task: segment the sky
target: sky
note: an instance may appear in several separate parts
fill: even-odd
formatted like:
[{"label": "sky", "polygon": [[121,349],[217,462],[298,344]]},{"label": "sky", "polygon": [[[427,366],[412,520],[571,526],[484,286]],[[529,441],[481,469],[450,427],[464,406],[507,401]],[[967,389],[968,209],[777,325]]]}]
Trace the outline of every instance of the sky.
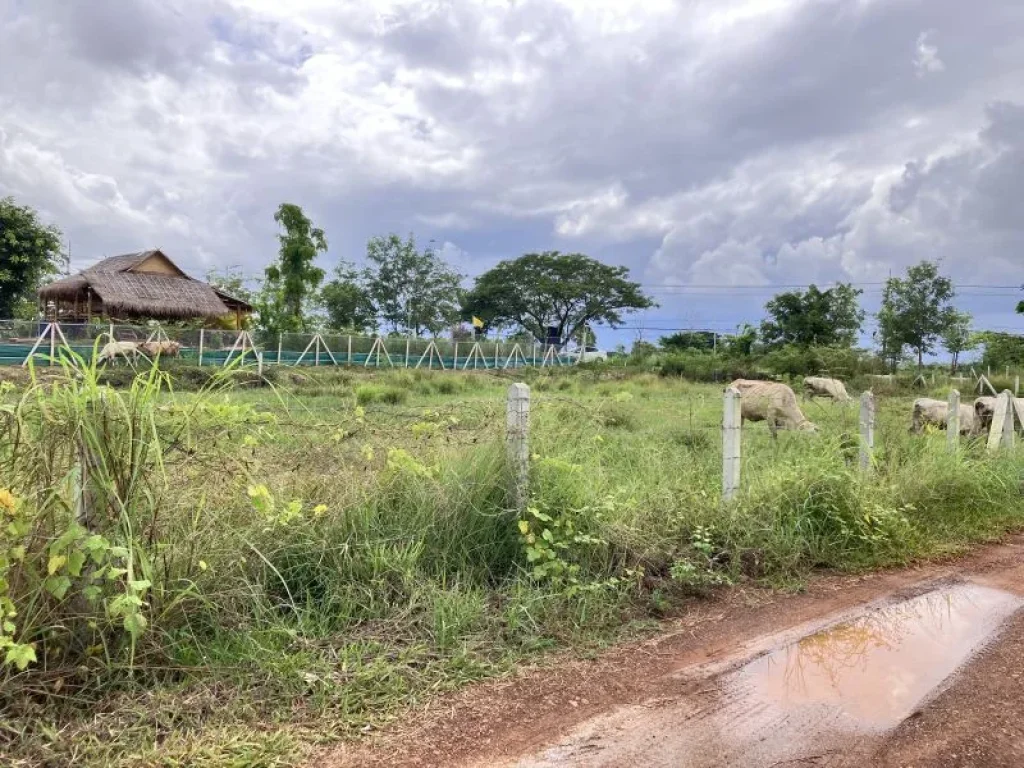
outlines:
[{"label": "sky", "polygon": [[623,330],[599,336],[603,345],[657,337],[677,328],[729,329],[762,319],[764,302],[787,287],[850,281],[863,288],[865,309],[877,309],[882,281],[924,258],[938,260],[960,286],[957,305],[973,313],[978,327],[1024,331],[1024,319],[1013,312],[1024,276],[1024,5],[1020,0],[614,0],[487,0],[452,2],[309,0],[0,0],[0,193],[32,206],[66,233],[76,270],[108,255],[159,247],[194,276],[231,266],[256,277],[276,254],[274,211],[281,202],[297,202],[326,233],[330,247],[320,266],[361,259],[368,237],[394,231],[434,245],[468,280],[506,258],[541,250],[578,252],[628,267],[661,306],[629,318]]}]

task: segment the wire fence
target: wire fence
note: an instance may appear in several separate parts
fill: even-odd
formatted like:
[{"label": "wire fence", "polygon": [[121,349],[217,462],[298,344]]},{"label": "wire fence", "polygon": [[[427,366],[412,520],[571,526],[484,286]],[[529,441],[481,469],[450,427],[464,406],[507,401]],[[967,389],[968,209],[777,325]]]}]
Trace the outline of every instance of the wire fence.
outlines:
[{"label": "wire fence", "polygon": [[566,346],[521,339],[476,339],[457,341],[452,339],[327,333],[285,333],[269,337],[232,329],[187,328],[95,322],[87,324],[52,324],[42,321],[0,320],[0,365],[24,365],[30,357],[38,364],[49,364],[70,350],[89,361],[97,349],[112,341],[141,345],[150,341],[172,340],[179,345],[164,352],[196,365],[223,365],[237,358],[244,364],[308,366],[349,366],[423,368],[457,370],[569,366],[581,361],[580,352],[567,350]]}]

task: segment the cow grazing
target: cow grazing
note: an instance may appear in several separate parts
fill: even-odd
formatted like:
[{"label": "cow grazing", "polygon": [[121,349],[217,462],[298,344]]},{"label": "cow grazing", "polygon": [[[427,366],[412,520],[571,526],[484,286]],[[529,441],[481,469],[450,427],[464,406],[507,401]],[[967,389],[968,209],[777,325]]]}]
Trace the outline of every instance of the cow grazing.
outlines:
[{"label": "cow grazing", "polygon": [[741,396],[741,420],[766,421],[773,438],[777,437],[777,430],[816,431],[817,427],[804,416],[797,403],[796,395],[788,385],[778,382],[737,379],[728,386],[737,389]]},{"label": "cow grazing", "polygon": [[176,357],[179,355],[181,348],[180,342],[167,340],[159,341],[146,341],[140,345],[140,350],[150,357],[164,356],[165,357]]},{"label": "cow grazing", "polygon": [[[911,433],[920,434],[926,426],[932,426],[943,430],[947,429],[949,411],[948,402],[929,398],[916,398],[913,404]],[[959,408],[959,432],[963,435],[973,435],[978,433],[978,421],[975,415],[975,409],[969,405],[961,404]]]},{"label": "cow grazing", "polygon": [[[977,421],[978,429],[986,431],[990,430],[996,407],[997,397],[984,396],[976,399],[973,404],[975,417]],[[1024,398],[1013,398],[1013,403],[1018,414],[1024,411]],[[1018,430],[1024,428],[1020,423],[1019,419],[1014,419]]]},{"label": "cow grazing", "polygon": [[846,390],[844,383],[839,379],[823,377],[809,377],[803,379],[805,397],[812,399],[818,396],[827,397],[838,403],[849,403],[851,399]]},{"label": "cow grazing", "polygon": [[99,363],[115,362],[118,357],[123,358],[126,360],[136,360],[139,354],[139,346],[137,342],[125,341],[112,341],[103,346],[97,357]]}]

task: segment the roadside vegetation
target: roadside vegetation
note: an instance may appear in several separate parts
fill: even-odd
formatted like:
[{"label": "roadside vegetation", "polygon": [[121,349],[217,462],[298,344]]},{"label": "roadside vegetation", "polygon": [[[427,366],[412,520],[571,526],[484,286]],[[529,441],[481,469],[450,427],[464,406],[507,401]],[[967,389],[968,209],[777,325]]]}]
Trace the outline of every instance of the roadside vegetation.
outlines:
[{"label": "roadside vegetation", "polygon": [[910,396],[880,391],[876,467],[865,477],[856,468],[857,409],[818,402],[804,406],[819,434],[783,433],[774,443],[761,424],[744,429],[743,490],[734,504],[721,503],[721,387],[609,365],[601,370],[515,371],[532,386],[531,505],[522,514],[510,509],[504,465],[505,392],[512,375],[428,372],[274,371],[269,382],[232,370],[192,381],[188,369],[145,372],[112,388],[88,365],[40,380],[0,385],[0,606],[3,610],[0,745],[4,765],[269,765],[290,763],[324,740],[351,737],[381,725],[414,703],[566,648],[591,648],[649,628],[653,621],[734,582],[793,588],[817,568],[862,569],[950,553],[1021,524],[1021,457],[986,454],[981,443],[965,442],[959,455],[947,453],[944,434],[908,435]]}]

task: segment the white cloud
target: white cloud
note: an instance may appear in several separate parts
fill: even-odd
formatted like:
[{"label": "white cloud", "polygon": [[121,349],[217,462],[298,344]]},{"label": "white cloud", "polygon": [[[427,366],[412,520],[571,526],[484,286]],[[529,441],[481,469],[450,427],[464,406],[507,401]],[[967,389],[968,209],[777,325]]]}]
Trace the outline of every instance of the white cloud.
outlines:
[{"label": "white cloud", "polygon": [[943,61],[939,58],[937,46],[930,41],[934,31],[921,32],[917,39],[914,64],[918,77],[923,77],[931,74],[943,72],[945,68]]},{"label": "white cloud", "polygon": [[695,0],[689,3],[562,0],[367,3],[305,0],[284,4],[267,0],[97,0],[71,8],[56,0],[0,2],[0,190],[38,207],[69,234],[81,259],[161,244],[197,273],[214,264],[242,264],[255,275],[274,251],[272,211],[284,200],[300,203],[328,231],[332,258],[357,258],[367,237],[392,230],[442,242],[465,273],[528,250],[573,249],[625,262],[648,281],[774,283],[876,278],[919,258],[941,256],[953,270],[1010,283],[1024,280],[1024,218],[1018,214],[1022,119],[1012,105],[1024,103],[1024,25],[1014,0],[995,0],[978,10],[955,0],[892,2],[833,0]]}]

